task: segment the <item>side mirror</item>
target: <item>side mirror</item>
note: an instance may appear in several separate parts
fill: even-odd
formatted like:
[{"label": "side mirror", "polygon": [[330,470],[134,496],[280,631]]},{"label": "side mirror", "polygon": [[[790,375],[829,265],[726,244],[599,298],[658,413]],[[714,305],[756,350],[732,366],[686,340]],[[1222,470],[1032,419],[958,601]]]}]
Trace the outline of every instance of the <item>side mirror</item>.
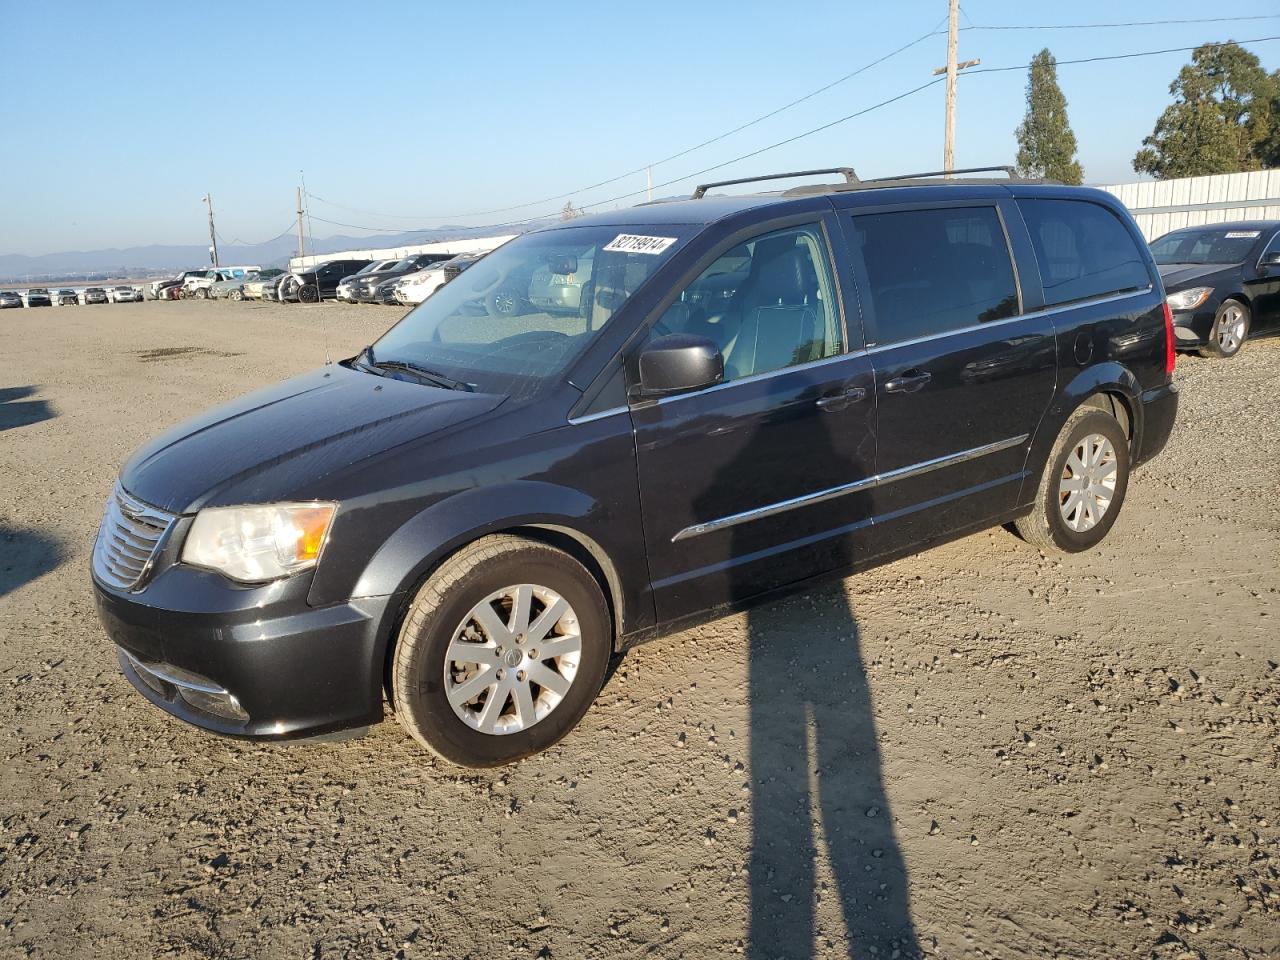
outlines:
[{"label": "side mirror", "polygon": [[640,382],[632,394],[638,398],[655,398],[713,385],[722,381],[724,374],[724,360],[717,346],[707,338],[684,334],[671,334],[654,339],[641,352],[638,365]]}]

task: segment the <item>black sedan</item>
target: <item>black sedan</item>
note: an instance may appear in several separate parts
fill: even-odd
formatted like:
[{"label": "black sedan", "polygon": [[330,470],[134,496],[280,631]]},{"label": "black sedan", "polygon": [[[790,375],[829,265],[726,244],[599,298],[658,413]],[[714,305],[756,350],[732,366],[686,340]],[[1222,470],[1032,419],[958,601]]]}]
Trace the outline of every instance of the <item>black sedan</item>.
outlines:
[{"label": "black sedan", "polygon": [[1204,356],[1226,358],[1237,354],[1248,337],[1280,333],[1280,221],[1250,221],[1189,227],[1166,234],[1150,244],[1164,283],[1179,349],[1195,349]]},{"label": "black sedan", "polygon": [[405,275],[425,268],[433,264],[451,259],[452,255],[437,253],[425,253],[408,256],[385,269],[354,278],[352,286],[352,297],[357,301],[367,303],[383,302],[378,299],[375,290],[384,281],[389,279],[396,280]]}]

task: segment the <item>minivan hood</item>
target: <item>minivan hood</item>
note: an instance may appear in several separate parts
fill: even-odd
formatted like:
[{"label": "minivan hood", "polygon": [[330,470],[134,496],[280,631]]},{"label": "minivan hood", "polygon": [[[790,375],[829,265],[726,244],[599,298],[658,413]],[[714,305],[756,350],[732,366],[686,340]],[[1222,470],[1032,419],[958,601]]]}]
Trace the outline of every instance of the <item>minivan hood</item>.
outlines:
[{"label": "minivan hood", "polygon": [[121,471],[121,484],[136,498],[174,513],[189,513],[211,503],[255,503],[286,499],[311,499],[317,480],[393,447],[443,430],[497,408],[503,396],[449,390],[358,372],[335,363],[256,392],[206,412],[158,436],[134,454]]},{"label": "minivan hood", "polygon": [[1167,293],[1171,293],[1191,285],[1212,285],[1219,280],[1223,280],[1240,269],[1240,264],[1172,264],[1157,265]]}]

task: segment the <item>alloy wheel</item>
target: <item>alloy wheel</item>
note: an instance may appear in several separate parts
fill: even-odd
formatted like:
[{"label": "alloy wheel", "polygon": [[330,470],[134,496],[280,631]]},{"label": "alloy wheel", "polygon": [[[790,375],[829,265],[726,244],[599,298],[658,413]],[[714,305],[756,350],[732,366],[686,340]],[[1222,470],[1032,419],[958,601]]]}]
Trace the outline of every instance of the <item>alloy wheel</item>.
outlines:
[{"label": "alloy wheel", "polygon": [[1068,528],[1078,533],[1090,530],[1100,521],[1110,507],[1116,488],[1118,461],[1115,448],[1107,437],[1093,432],[1081,439],[1068,455],[1059,484],[1059,504],[1062,518]]},{"label": "alloy wheel", "polygon": [[1244,312],[1239,305],[1229,304],[1223,311],[1219,320],[1217,338],[1219,346],[1223,353],[1234,353],[1242,345],[1246,331],[1246,322]]},{"label": "alloy wheel", "polygon": [[577,615],[566,600],[548,587],[519,583],[494,592],[475,605],[456,628],[444,658],[444,692],[454,712],[466,725],[485,734],[502,735],[523,731],[547,717],[564,699],[575,679],[582,655],[582,642]]}]

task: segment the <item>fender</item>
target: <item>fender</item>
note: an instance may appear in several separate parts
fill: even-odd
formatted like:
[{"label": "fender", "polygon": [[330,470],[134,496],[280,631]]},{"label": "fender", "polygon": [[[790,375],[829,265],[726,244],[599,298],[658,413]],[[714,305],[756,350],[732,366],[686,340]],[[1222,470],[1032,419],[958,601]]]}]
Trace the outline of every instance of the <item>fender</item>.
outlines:
[{"label": "fender", "polygon": [[1028,473],[1022,484],[1018,502],[1021,507],[1031,502],[1039,485],[1041,475],[1053,445],[1067,419],[1088,398],[1099,393],[1116,394],[1124,398],[1130,422],[1130,453],[1141,449],[1143,406],[1141,400],[1142,388],[1135,375],[1120,362],[1109,360],[1081,369],[1059,389],[1036,434],[1028,453],[1027,466]]},{"label": "fender", "polygon": [[[647,568],[640,577],[622,577],[602,540],[606,536],[607,512],[602,505],[583,492],[543,481],[520,480],[496,485],[473,488],[429,506],[401,526],[375,553],[357,582],[352,598],[405,594],[446,557],[473,540],[492,533],[531,528],[571,539],[591,558],[602,573],[619,632],[647,625],[641,595],[636,589],[637,581],[647,594],[648,584]],[[514,504],[521,505],[518,513],[511,512]]]}]

